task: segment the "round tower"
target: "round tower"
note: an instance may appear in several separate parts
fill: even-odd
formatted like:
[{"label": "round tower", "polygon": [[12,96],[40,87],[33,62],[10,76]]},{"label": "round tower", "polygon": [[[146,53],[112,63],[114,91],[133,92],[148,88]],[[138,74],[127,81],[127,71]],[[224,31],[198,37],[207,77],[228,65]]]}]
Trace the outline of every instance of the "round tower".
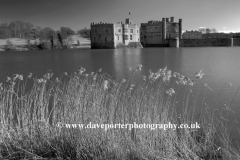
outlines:
[{"label": "round tower", "polygon": [[179,19],[179,40],[182,39],[182,19]]},{"label": "round tower", "polygon": [[166,19],[164,18],[162,18],[162,42],[163,40],[162,44],[166,38]]}]

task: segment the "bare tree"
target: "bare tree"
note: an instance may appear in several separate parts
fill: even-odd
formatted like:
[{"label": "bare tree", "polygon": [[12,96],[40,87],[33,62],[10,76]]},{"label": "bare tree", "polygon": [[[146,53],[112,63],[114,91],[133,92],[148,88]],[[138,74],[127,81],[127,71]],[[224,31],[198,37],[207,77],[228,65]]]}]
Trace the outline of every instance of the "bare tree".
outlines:
[{"label": "bare tree", "polygon": [[206,28],[201,28],[200,27],[199,32],[206,33]]},{"label": "bare tree", "polygon": [[212,28],[211,31],[211,33],[217,33],[217,30],[214,28]]},{"label": "bare tree", "polygon": [[206,33],[211,33],[211,29],[210,28],[206,28]]}]

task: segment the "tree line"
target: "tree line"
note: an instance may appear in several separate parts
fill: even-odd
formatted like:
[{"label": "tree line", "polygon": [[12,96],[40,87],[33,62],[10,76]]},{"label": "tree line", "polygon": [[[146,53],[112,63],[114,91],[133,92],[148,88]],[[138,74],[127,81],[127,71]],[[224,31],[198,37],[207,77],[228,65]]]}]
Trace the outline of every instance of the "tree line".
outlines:
[{"label": "tree line", "polygon": [[13,21],[8,23],[6,22],[0,24],[0,39],[18,38],[29,39],[36,39],[38,38],[44,40],[50,40],[50,39],[53,35],[56,39],[58,34],[60,34],[64,40],[65,39],[70,35],[74,35],[76,33],[69,27],[60,27],[60,30],[56,30],[56,31],[49,27],[45,27],[43,28],[39,26],[35,26],[32,24],[28,22],[24,22],[19,20],[15,21]]},{"label": "tree line", "polygon": [[[50,42],[51,48],[53,49],[56,44],[61,47],[56,47],[59,48],[64,48],[70,40],[70,36],[75,34],[75,31],[73,30],[69,27],[60,27],[60,29],[59,30],[55,30],[49,27],[45,27],[43,28],[39,26],[35,26],[29,22],[25,22],[18,20],[17,21],[13,21],[8,23],[6,22],[0,24],[0,39],[4,39],[17,38],[27,39],[29,43],[33,38],[34,40],[38,39],[40,40],[40,44],[39,44],[41,49],[45,49],[46,44]],[[11,45],[11,41],[8,41],[9,44]],[[65,44],[63,43],[66,42]]]},{"label": "tree line", "polygon": [[200,28],[199,31],[200,32],[208,34],[209,33],[217,33],[217,30],[214,28]]},{"label": "tree line", "polygon": [[90,39],[90,29],[87,29],[86,27],[77,31],[77,34],[80,35],[85,38]]}]

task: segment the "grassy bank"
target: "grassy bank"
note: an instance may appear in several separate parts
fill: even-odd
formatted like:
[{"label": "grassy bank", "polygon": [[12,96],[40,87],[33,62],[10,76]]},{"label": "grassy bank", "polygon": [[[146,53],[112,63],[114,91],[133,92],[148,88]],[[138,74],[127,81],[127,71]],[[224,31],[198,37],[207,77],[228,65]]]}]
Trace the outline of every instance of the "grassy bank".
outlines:
[{"label": "grassy bank", "polygon": [[[3,48],[5,51],[10,50],[20,51],[25,49],[28,50],[36,50],[47,49],[51,49],[51,46],[50,41],[46,40],[40,41],[39,39],[33,40],[24,39],[18,38],[12,38],[8,39],[0,39],[0,46],[1,52]],[[73,35],[69,37],[69,40],[64,39],[64,46],[63,48],[90,48],[91,47],[90,40],[86,38],[84,38],[78,35]],[[62,48],[56,38],[54,41],[54,49],[57,49]],[[78,43],[79,41],[79,45]]]},{"label": "grassy bank", "polygon": [[[53,73],[47,73],[42,78],[38,78],[33,79],[31,74],[23,80],[22,75],[14,75],[1,85],[0,104],[0,126],[1,130],[0,145],[0,158],[11,159],[30,159],[45,158],[68,159],[93,159],[99,160],[114,159],[147,160],[164,159],[168,160],[179,159],[186,160],[211,159],[240,159],[240,155],[232,146],[228,131],[226,127],[224,119],[217,119],[215,114],[221,114],[221,111],[211,110],[209,105],[197,106],[198,93],[192,93],[192,87],[194,87],[194,81],[177,73],[173,73],[165,68],[160,70],[155,73],[150,72],[147,76],[138,81],[134,81],[134,77],[141,72],[142,65],[139,65],[138,69],[129,71],[133,74],[127,79],[115,80],[108,75],[99,71],[95,73],[86,73],[85,69],[81,67],[74,73],[71,76],[65,73],[59,78],[53,78]],[[101,128],[90,129],[88,128],[73,127],[67,128],[67,124],[90,124],[131,124],[135,123],[140,124],[167,124],[170,122],[173,124],[191,124],[197,122],[201,125],[199,129],[167,129],[131,128],[118,128],[106,130]],[[200,71],[195,77],[200,78],[204,75]],[[203,108],[200,112],[196,113],[195,108]],[[178,97],[182,97],[181,104],[178,100]],[[26,85],[30,85],[30,89],[26,89]],[[175,82],[170,84],[170,79]]]}]

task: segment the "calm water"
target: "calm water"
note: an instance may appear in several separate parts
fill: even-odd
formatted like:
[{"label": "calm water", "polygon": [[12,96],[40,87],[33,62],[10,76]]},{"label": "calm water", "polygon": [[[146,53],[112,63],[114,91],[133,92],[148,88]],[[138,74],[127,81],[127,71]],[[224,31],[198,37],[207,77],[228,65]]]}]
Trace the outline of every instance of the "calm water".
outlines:
[{"label": "calm water", "polygon": [[[204,87],[203,83],[207,83],[213,90],[213,93],[209,90],[207,94],[210,100],[212,96],[217,95],[226,82],[230,82],[234,85],[230,88],[225,88],[220,96],[219,101],[222,105],[218,106],[220,109],[224,107],[224,103],[228,104],[233,98],[235,93],[240,85],[240,47],[203,47],[199,48],[196,47],[192,48],[149,48],[139,49],[93,50],[89,49],[83,50],[36,51],[8,52],[0,52],[0,81],[3,81],[5,77],[17,73],[26,75],[31,71],[35,76],[40,77],[50,69],[54,72],[56,76],[60,76],[64,72],[72,73],[80,66],[86,68],[88,72],[97,71],[100,67],[106,72],[116,79],[120,79],[128,76],[129,72],[128,67],[136,68],[140,64],[144,65],[142,73],[146,75],[150,69],[153,71],[166,66],[174,72],[178,72],[193,79],[196,72],[201,69],[205,72],[205,77],[196,85],[199,91]],[[230,113],[229,118],[235,130],[240,124],[233,121],[240,121],[240,90],[236,95],[231,107],[235,113]],[[238,139],[240,143],[240,135]]]}]

